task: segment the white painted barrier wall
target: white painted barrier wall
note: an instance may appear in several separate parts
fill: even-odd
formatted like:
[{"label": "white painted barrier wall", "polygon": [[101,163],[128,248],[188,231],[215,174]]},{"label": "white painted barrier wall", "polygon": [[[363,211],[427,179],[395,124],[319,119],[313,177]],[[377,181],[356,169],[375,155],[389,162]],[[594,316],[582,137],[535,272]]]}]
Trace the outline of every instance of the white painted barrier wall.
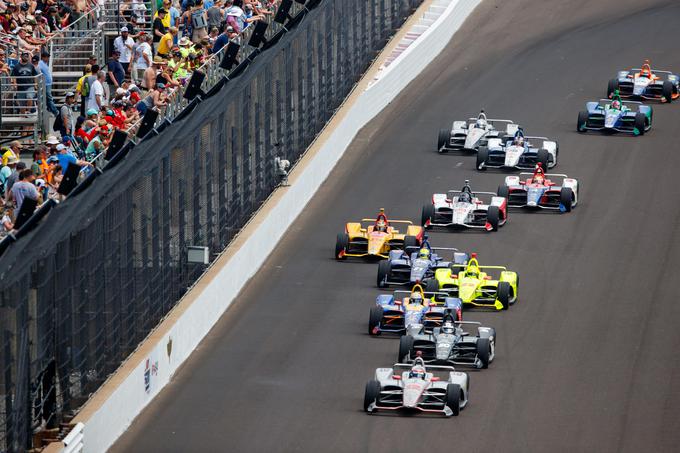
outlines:
[{"label": "white painted barrier wall", "polygon": [[464,21],[481,0],[452,0],[445,13],[415,42],[388,67],[371,87],[362,92],[348,113],[292,185],[286,189],[278,204],[272,208],[267,217],[219,272],[182,316],[178,318],[169,332],[154,339],[154,333],[149,339],[156,342],[152,352],[138,363],[130,374],[122,377],[116,389],[88,420],[79,420],[85,423],[83,442],[85,452],[99,453],[108,449],[144,408],[165,386],[179,366],[184,362],[229,306],[245,284],[274,249],[282,235],[298,216],[334,167],[358,132],[381,111],[441,52]]}]

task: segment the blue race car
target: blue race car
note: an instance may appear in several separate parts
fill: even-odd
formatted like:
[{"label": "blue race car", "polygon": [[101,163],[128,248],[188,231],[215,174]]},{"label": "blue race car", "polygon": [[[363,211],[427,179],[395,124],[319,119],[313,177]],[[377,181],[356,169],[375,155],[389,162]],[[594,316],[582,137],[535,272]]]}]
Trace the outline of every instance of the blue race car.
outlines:
[{"label": "blue race car", "polygon": [[587,111],[579,111],[577,127],[578,132],[585,132],[589,130],[611,132],[620,132],[629,133],[635,135],[642,135],[650,130],[652,125],[652,108],[639,102],[629,101],[622,101],[617,92],[611,102],[607,99],[601,99],[600,101],[588,102],[586,105]]},{"label": "blue race car", "polygon": [[414,335],[422,330],[430,331],[435,327],[441,326],[443,320],[446,315],[452,315],[457,320],[462,320],[462,301],[458,298],[449,297],[448,293],[440,292],[435,293],[425,292],[421,285],[415,285],[411,291],[395,291],[392,295],[386,294],[379,295],[376,300],[376,305],[371,308],[369,318],[368,331],[369,335],[378,335],[382,333],[409,334]]},{"label": "blue race car", "polygon": [[633,99],[657,100],[663,103],[669,103],[680,97],[680,75],[667,71],[652,69],[649,60],[645,60],[644,64],[641,67],[623,71],[619,71],[616,78],[610,80],[608,84],[607,93],[608,97],[612,98],[618,90],[621,97]]},{"label": "blue race car", "polygon": [[[429,280],[434,278],[435,270],[439,268],[447,268],[452,264],[465,264],[469,258],[468,254],[462,252],[454,248],[432,248],[426,240],[421,248],[408,246],[405,250],[395,250],[391,251],[387,260],[379,262],[377,277],[377,287],[382,288],[392,285],[405,285],[412,286],[419,283],[427,284]],[[439,252],[452,252],[450,259],[445,259]],[[439,287],[435,286],[431,288],[426,287],[427,291],[437,291]]]}]

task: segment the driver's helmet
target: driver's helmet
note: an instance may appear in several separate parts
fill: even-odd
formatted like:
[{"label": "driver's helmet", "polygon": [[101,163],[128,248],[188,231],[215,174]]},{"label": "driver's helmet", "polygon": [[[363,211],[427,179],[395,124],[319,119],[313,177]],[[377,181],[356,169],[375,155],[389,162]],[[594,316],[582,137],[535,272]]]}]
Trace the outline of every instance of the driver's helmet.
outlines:
[{"label": "driver's helmet", "polygon": [[545,179],[542,172],[535,174],[533,178],[533,182],[539,184],[543,184],[545,181]]},{"label": "driver's helmet", "polygon": [[478,270],[477,266],[468,266],[468,267],[466,270],[466,276],[471,277],[478,277],[479,275],[479,268]]},{"label": "driver's helmet", "polygon": [[614,100],[611,104],[611,108],[619,110],[621,107],[621,102],[619,100]]},{"label": "driver's helmet", "polygon": [[381,232],[385,232],[387,229],[387,225],[386,221],[382,218],[379,218],[376,223],[375,230]]},{"label": "driver's helmet", "polygon": [[461,202],[470,203],[472,202],[472,198],[471,194],[467,191],[463,190],[460,194],[458,198],[458,201]]},{"label": "driver's helmet", "polygon": [[445,321],[441,328],[441,332],[445,334],[453,334],[455,330],[455,328],[454,324],[450,321]]},{"label": "driver's helmet", "polygon": [[486,119],[481,116],[476,120],[476,126],[479,128],[486,128],[487,124],[487,123]]},{"label": "driver's helmet", "polygon": [[420,292],[416,291],[411,293],[409,301],[413,304],[423,305],[424,304],[424,300],[422,295]]},{"label": "driver's helmet", "polygon": [[422,259],[430,259],[430,254],[431,256],[430,250],[426,248],[421,248],[419,252],[418,257]]},{"label": "driver's helmet", "polygon": [[424,368],[421,366],[414,366],[411,370],[409,374],[409,378],[412,378],[425,379],[426,372]]},{"label": "driver's helmet", "polygon": [[640,76],[649,78],[650,76],[651,78],[651,69],[649,64],[646,60],[645,64],[643,64],[641,69],[640,72]]},{"label": "driver's helmet", "polygon": [[524,137],[521,135],[519,135],[515,137],[514,144],[516,146],[523,146],[524,142]]}]

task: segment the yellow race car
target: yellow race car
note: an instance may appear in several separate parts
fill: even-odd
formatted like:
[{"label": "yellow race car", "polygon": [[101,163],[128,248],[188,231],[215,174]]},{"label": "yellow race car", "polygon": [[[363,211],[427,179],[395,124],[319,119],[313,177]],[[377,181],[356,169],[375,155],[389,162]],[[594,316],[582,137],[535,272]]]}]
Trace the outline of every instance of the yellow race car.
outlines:
[{"label": "yellow race car", "polygon": [[[388,220],[383,208],[381,209],[376,219],[363,219],[359,222],[351,222],[346,224],[345,232],[337,235],[335,254],[336,259],[342,260],[348,257],[369,257],[388,258],[390,251],[394,249],[405,249],[411,247],[420,247],[424,234],[423,227],[414,225],[411,221],[395,220]],[[407,225],[405,233],[401,233],[393,226],[397,224]]]},{"label": "yellow race car", "polygon": [[[519,280],[516,272],[508,271],[506,267],[500,266],[479,266],[476,253],[472,253],[469,261],[466,265],[453,264],[448,268],[435,270],[436,285],[429,281],[434,288],[427,290],[437,290],[449,293],[453,297],[461,299],[463,303],[475,306],[493,308],[497,310],[506,310],[518,300],[518,290]],[[496,271],[497,277],[492,277],[486,271]]]}]

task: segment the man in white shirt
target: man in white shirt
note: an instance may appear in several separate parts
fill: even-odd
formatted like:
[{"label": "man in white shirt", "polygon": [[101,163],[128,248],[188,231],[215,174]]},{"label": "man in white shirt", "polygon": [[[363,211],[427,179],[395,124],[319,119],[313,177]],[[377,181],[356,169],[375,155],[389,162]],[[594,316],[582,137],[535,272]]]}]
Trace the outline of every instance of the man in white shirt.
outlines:
[{"label": "man in white shirt", "polygon": [[126,74],[130,74],[130,64],[132,60],[133,51],[135,43],[133,39],[129,35],[129,31],[127,27],[122,27],[120,31],[120,35],[114,41],[114,49],[120,52],[120,56],[119,61],[125,70]]},{"label": "man in white shirt", "polygon": [[105,105],[104,87],[105,73],[104,71],[99,71],[97,74],[97,79],[91,84],[86,110],[93,109],[100,111],[101,106]]},{"label": "man in white shirt", "polygon": [[135,49],[135,57],[134,61],[135,71],[132,78],[137,82],[141,82],[143,79],[145,70],[152,65],[153,60],[152,49],[150,43],[151,39],[150,35],[144,34],[140,34],[137,45]]}]

